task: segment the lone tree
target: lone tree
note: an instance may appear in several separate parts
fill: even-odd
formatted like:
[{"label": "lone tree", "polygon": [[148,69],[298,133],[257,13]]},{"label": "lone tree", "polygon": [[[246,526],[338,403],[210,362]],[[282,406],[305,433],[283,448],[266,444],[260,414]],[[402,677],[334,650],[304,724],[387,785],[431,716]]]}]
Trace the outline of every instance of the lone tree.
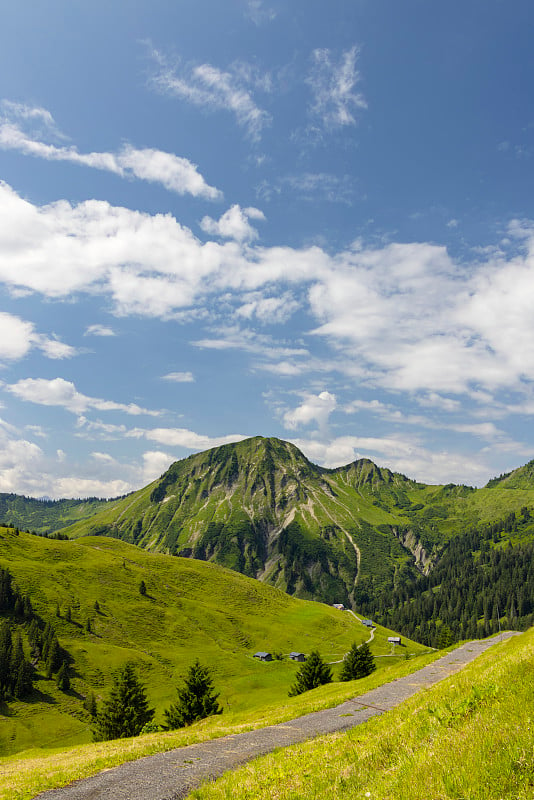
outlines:
[{"label": "lone tree", "polygon": [[365,677],[377,669],[367,641],[360,646],[354,643],[344,658],[340,676],[340,681],[348,681]]},{"label": "lone tree", "polygon": [[324,684],[332,682],[332,672],[330,667],[322,659],[318,651],[312,651],[307,660],[298,671],[296,675],[296,682],[290,689],[288,693],[290,697],[295,696]]},{"label": "lone tree", "polygon": [[147,592],[146,585],[144,581],[145,580],[141,580],[139,586],[139,591],[142,596],[146,596]]},{"label": "lone tree", "polygon": [[112,688],[108,699],[104,701],[102,709],[97,713],[95,722],[94,737],[96,741],[124,738],[138,735],[146,723],[152,720],[154,713],[154,709],[149,709],[145,688],[140,682],[132,664],[128,663],[115,674]]},{"label": "lone tree", "polygon": [[177,701],[164,712],[167,729],[173,729],[183,727],[201,719],[214,715],[221,714],[222,710],[217,701],[219,694],[214,694],[212,681],[209,669],[201,665],[197,659],[189,669],[184,679],[184,687],[177,689],[178,696]]}]

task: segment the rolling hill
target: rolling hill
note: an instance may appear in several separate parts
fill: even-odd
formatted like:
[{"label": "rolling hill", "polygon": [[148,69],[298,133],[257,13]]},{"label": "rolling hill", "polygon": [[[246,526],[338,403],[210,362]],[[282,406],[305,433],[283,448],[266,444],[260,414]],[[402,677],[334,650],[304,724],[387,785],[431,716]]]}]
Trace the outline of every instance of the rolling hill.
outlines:
[{"label": "rolling hill", "polygon": [[[369,638],[369,630],[351,614],[319,603],[299,600],[269,586],[215,564],[151,553],[112,538],[86,537],[73,541],[53,540],[0,527],[0,566],[8,568],[21,593],[28,596],[42,624],[51,624],[70,660],[71,689],[62,693],[53,679],[46,679],[42,662],[36,663],[37,677],[34,694],[25,700],[0,702],[0,756],[33,747],[64,747],[91,741],[90,719],[82,701],[93,691],[97,698],[107,695],[113,671],[129,660],[135,663],[147,688],[151,705],[156,708],[156,722],[162,723],[162,712],[174,699],[179,680],[196,657],[211,668],[224,710],[224,725],[231,716],[289,702],[287,695],[298,665],[288,659],[289,652],[319,650],[328,661],[339,661],[354,641],[361,642]],[[372,645],[375,656],[387,656],[392,652],[386,637],[392,632],[378,627]],[[425,648],[408,640],[399,657],[378,658],[380,668],[404,659],[404,653],[422,653]],[[25,650],[28,654],[28,627],[12,614],[2,615],[14,629],[22,632]],[[252,657],[258,649],[280,654],[282,658],[264,665]],[[140,593],[141,580],[146,584],[146,596]]]}]

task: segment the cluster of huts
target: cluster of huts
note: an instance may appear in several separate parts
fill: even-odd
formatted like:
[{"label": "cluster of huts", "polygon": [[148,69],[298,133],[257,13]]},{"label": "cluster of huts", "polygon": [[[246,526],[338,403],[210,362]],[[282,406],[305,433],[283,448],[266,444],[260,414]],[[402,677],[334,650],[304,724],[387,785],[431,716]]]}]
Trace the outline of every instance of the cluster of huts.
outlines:
[{"label": "cluster of huts", "polygon": [[[268,662],[272,661],[274,656],[269,652],[259,651],[254,654],[253,658],[254,657],[261,661]],[[289,654],[289,658],[294,661],[301,662],[306,662],[306,657],[304,653],[294,651]]]},{"label": "cluster of huts", "polygon": [[[273,656],[271,652],[257,651],[253,657],[261,661],[266,662],[273,661]],[[305,654],[297,651],[294,651],[289,654],[289,658],[294,661],[301,662],[305,662],[306,658]],[[401,645],[401,637],[397,636],[388,636],[388,643]],[[375,626],[374,622],[370,619],[361,619],[362,624],[369,628],[374,628]],[[333,607],[339,610],[345,610],[344,604],[340,603],[333,603]]]}]

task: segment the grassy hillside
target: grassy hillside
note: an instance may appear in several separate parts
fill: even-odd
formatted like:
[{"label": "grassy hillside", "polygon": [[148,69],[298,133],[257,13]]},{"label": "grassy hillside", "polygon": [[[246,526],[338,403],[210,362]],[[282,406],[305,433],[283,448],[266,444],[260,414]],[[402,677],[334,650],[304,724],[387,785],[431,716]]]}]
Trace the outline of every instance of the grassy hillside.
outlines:
[{"label": "grassy hillside", "polygon": [[47,534],[57,531],[78,521],[95,515],[104,509],[112,507],[116,501],[93,498],[83,499],[41,500],[11,493],[0,493],[0,523],[5,523],[12,526]]},{"label": "grassy hillside", "polygon": [[501,800],[505,797],[522,800],[533,797],[534,773],[532,720],[534,716],[534,695],[532,691],[532,665],[534,661],[534,633],[532,629],[520,637],[491,649],[457,675],[418,695],[382,717],[375,718],[348,733],[336,734],[279,751],[255,761],[192,793],[194,800],[229,800],[236,797],[270,800],[274,795],[279,800],[305,800],[320,797],[326,800],[373,798],[384,800],[460,800]]},{"label": "grassy hillside", "polygon": [[[53,623],[61,644],[72,657],[72,691],[63,693],[41,673],[32,702],[15,702],[0,707],[0,753],[6,754],[37,746],[66,746],[91,741],[90,720],[83,708],[83,698],[91,691],[102,698],[107,692],[113,670],[128,660],[135,662],[146,685],[151,704],[156,708],[156,722],[161,722],[163,709],[174,699],[177,681],[196,657],[211,667],[225,715],[284,703],[297,666],[286,659],[290,651],[318,649],[330,661],[340,660],[353,641],[363,642],[370,633],[353,615],[318,603],[297,600],[280,591],[210,563],[150,553],[115,539],[94,537],[70,541],[56,541],[0,528],[0,566],[8,567],[21,591],[30,595],[34,609],[44,621]],[[387,640],[388,630],[378,628],[373,644],[381,668],[394,663]],[[285,654],[285,659],[264,665],[251,658],[258,649]],[[402,652],[419,653],[425,649],[409,641]],[[139,594],[140,581],[146,584],[147,596]]]}]

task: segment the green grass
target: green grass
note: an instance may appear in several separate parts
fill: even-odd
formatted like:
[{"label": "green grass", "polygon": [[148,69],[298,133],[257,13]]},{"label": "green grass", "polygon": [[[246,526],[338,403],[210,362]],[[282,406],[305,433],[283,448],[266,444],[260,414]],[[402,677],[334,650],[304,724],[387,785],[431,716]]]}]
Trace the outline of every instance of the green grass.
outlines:
[{"label": "green grass", "polygon": [[257,760],[193,792],[191,797],[200,800],[227,800],[238,797],[242,800],[310,800],[314,798],[354,800],[475,800],[525,800],[534,796],[534,693],[532,687],[534,656],[534,628],[521,636],[493,647],[456,675],[409,700],[394,710],[346,733],[335,734],[281,750]]},{"label": "green grass", "polygon": [[[0,709],[7,713],[0,717],[0,756],[35,747],[63,747],[91,742],[90,720],[83,710],[82,699],[92,690],[99,699],[107,694],[113,670],[130,660],[136,664],[159,723],[163,718],[163,710],[174,700],[178,681],[195,658],[210,666],[225,716],[253,713],[268,706],[284,706],[298,665],[288,660],[260,663],[251,656],[260,649],[288,655],[294,649],[305,653],[317,648],[328,661],[340,660],[353,641],[362,642],[370,632],[351,615],[319,603],[298,600],[257,581],[210,563],[150,553],[112,538],[84,538],[73,541],[53,541],[0,528],[0,565],[8,567],[22,591],[29,593],[37,613],[54,624],[61,643],[73,657],[72,692],[64,694],[41,675],[31,702],[14,702]],[[373,645],[381,673],[396,663],[396,658],[389,658],[388,629],[378,628]],[[421,654],[426,648],[408,641],[402,652]],[[147,597],[139,595],[140,580],[146,583]],[[72,609],[72,623],[64,619],[67,605]],[[86,633],[85,622],[90,616],[92,633]],[[56,603],[60,606],[61,618],[55,618]],[[95,600],[101,611],[95,612]]]}]

